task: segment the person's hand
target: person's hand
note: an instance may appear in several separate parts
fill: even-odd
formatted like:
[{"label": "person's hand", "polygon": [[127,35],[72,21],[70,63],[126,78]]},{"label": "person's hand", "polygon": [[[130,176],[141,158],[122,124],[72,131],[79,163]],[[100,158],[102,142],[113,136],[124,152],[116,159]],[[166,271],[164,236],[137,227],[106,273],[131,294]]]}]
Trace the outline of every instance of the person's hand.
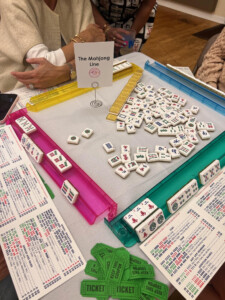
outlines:
[{"label": "person's hand", "polygon": [[127,34],[129,33],[124,29],[122,28],[114,28],[109,26],[105,31],[106,37],[108,41],[114,41],[115,43],[115,47],[120,48],[126,46],[126,42],[125,42],[122,34],[124,33]]},{"label": "person's hand", "polygon": [[89,24],[85,30],[79,33],[79,36],[87,42],[101,42],[105,41],[105,35],[103,31],[100,27],[99,25],[95,24]]},{"label": "person's hand", "polygon": [[70,77],[69,70],[67,65],[61,66],[56,66],[47,61],[45,58],[31,58],[26,60],[29,64],[35,64],[39,66],[35,69],[30,71],[22,72],[11,72],[11,76],[12,75],[19,81],[29,88],[33,88],[42,89],[54,86],[70,79]]}]

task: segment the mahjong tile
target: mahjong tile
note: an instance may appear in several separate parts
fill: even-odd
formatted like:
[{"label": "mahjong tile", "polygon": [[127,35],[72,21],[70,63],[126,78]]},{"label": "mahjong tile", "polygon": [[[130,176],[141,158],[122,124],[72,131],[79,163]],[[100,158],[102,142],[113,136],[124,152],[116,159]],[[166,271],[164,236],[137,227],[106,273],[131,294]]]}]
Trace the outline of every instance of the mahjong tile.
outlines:
[{"label": "mahjong tile", "polygon": [[56,149],[52,151],[48,153],[47,152],[47,157],[51,160],[54,158],[59,156],[60,155],[61,155],[60,151]]},{"label": "mahjong tile", "polygon": [[147,156],[147,162],[149,162],[150,163],[159,161],[159,158],[157,153],[148,153]]},{"label": "mahjong tile", "polygon": [[130,154],[131,148],[130,150],[130,145],[121,145],[121,153],[124,153],[129,152]]},{"label": "mahjong tile", "polygon": [[191,110],[193,114],[197,114],[199,111],[199,107],[194,105],[191,107]]},{"label": "mahjong tile", "polygon": [[173,138],[175,139],[172,139],[168,142],[170,143],[172,147],[180,147],[178,146],[182,145],[182,140],[178,138]]},{"label": "mahjong tile", "polygon": [[189,109],[185,109],[183,112],[183,113],[185,117],[189,117],[192,116],[192,111]]},{"label": "mahjong tile", "polygon": [[144,120],[146,124],[152,124],[154,121],[153,117],[149,115],[148,116],[144,116]]},{"label": "mahjong tile", "polygon": [[140,164],[136,170],[136,173],[142,176],[145,176],[150,170],[150,168],[147,164],[143,163],[141,164]]},{"label": "mahjong tile", "polygon": [[118,165],[122,162],[120,157],[117,155],[115,156],[114,156],[108,159],[108,163],[112,166],[110,167],[114,167]]},{"label": "mahjong tile", "polygon": [[175,196],[171,197],[167,202],[167,205],[168,209],[171,214],[175,213],[180,207],[179,200],[178,201],[177,196]]},{"label": "mahjong tile", "polygon": [[175,116],[176,117],[171,118],[170,121],[171,125],[174,126],[178,125],[180,123],[180,119],[179,118]]},{"label": "mahjong tile", "polygon": [[207,122],[205,123],[206,125],[206,130],[209,132],[211,132],[215,131],[215,127],[213,123],[211,122]]},{"label": "mahjong tile", "polygon": [[78,197],[79,193],[71,183],[67,180],[65,180],[62,185],[61,190],[64,195],[71,204],[74,204],[76,201]]},{"label": "mahjong tile", "polygon": [[31,139],[27,136],[29,135],[26,135],[24,132],[21,137],[21,143],[24,147],[27,141],[27,140]]},{"label": "mahjong tile", "polygon": [[67,143],[71,144],[75,144],[75,145],[79,144],[80,138],[79,137],[74,135],[70,135],[67,140]]},{"label": "mahjong tile", "polygon": [[137,86],[134,88],[134,92],[136,93],[140,93],[144,91],[144,88],[141,88]]},{"label": "mahjong tile", "polygon": [[131,162],[130,154],[128,153],[122,153],[121,155],[121,159],[123,164]]},{"label": "mahjong tile", "polygon": [[202,130],[198,131],[198,133],[201,139],[203,140],[210,139],[210,135],[207,130]]},{"label": "mahjong tile", "polygon": [[159,153],[159,161],[164,162],[171,162],[171,155],[168,153]]},{"label": "mahjong tile", "polygon": [[147,218],[149,214],[143,209],[143,205],[142,207],[140,204],[138,205],[132,209],[132,213],[133,211],[138,218],[139,222],[140,223]]},{"label": "mahjong tile", "polygon": [[138,165],[136,161],[131,161],[127,163],[125,163],[125,167],[126,167],[128,171],[133,171],[137,169]]},{"label": "mahjong tile", "polygon": [[128,124],[127,126],[126,124],[126,129],[128,134],[136,133],[136,130],[134,125],[130,124]]},{"label": "mahjong tile", "polygon": [[143,99],[147,96],[147,93],[144,91],[140,92],[138,92],[137,95],[138,98]]},{"label": "mahjong tile", "polygon": [[171,156],[172,160],[174,158],[179,158],[180,157],[180,153],[178,149],[176,148],[168,148],[168,152]]},{"label": "mahjong tile", "polygon": [[134,160],[137,162],[146,162],[146,153],[134,153]]},{"label": "mahjong tile", "polygon": [[108,153],[114,152],[115,150],[115,148],[111,142],[107,142],[103,144],[103,146],[104,150]]},{"label": "mahjong tile", "polygon": [[132,211],[131,211],[123,217],[123,219],[130,227],[134,229],[134,228],[138,226],[139,222],[138,218],[134,212]]},{"label": "mahjong tile", "polygon": [[137,153],[143,153],[147,154],[148,152],[148,148],[146,147],[138,146],[137,149]]},{"label": "mahjong tile", "polygon": [[117,121],[116,125],[117,127],[116,126],[117,131],[125,131],[125,122]]},{"label": "mahjong tile", "polygon": [[144,128],[144,130],[152,134],[157,131],[158,128],[152,124],[147,124]]},{"label": "mahjong tile", "polygon": [[184,133],[180,133],[176,135],[177,138],[181,140],[182,140],[182,142],[186,141],[188,139],[187,135],[184,134]]},{"label": "mahjong tile", "polygon": [[93,134],[94,133],[93,129],[87,128],[82,132],[82,136],[86,138],[90,138]]},{"label": "mahjong tile", "polygon": [[178,149],[180,153],[184,156],[187,156],[194,150],[195,146],[194,144],[187,141],[185,143],[181,145]]},{"label": "mahjong tile", "polygon": [[180,98],[180,96],[176,94],[172,94],[171,99],[173,102],[178,102],[178,101]]},{"label": "mahjong tile", "polygon": [[206,128],[206,123],[204,122],[197,122],[196,126],[197,124],[197,130],[205,130]]},{"label": "mahjong tile", "polygon": [[158,153],[167,153],[167,148],[164,146],[156,145],[155,148],[155,152]]},{"label": "mahjong tile", "polygon": [[72,169],[72,164],[67,160],[63,160],[65,161],[60,161],[59,163],[55,164],[55,165],[60,172],[62,173],[70,169],[71,167]]},{"label": "mahjong tile", "polygon": [[183,124],[188,121],[188,118],[180,114],[181,115],[177,115],[177,117],[182,124]]},{"label": "mahjong tile", "polygon": [[127,119],[127,114],[123,114],[121,113],[117,116],[117,120],[120,121],[125,121],[126,117]]},{"label": "mahjong tile", "polygon": [[152,91],[154,88],[154,86],[152,85],[147,85],[144,87],[145,91]]},{"label": "mahjong tile", "polygon": [[196,135],[192,134],[188,136],[188,140],[192,143],[194,144],[198,144],[199,142],[199,141]]},{"label": "mahjong tile", "polygon": [[151,214],[157,209],[157,205],[152,202],[149,198],[145,198],[139,205],[144,208],[142,209],[146,211],[149,216]]},{"label": "mahjong tile", "polygon": [[180,106],[185,106],[187,102],[188,101],[184,98],[180,98],[178,102],[178,104],[182,105]]},{"label": "mahjong tile", "polygon": [[131,173],[122,165],[120,165],[115,171],[115,173],[124,179]]},{"label": "mahjong tile", "polygon": [[143,82],[138,82],[137,85],[139,88],[145,89],[145,85],[146,86]]},{"label": "mahjong tile", "polygon": [[188,122],[190,121],[186,122],[185,127],[187,129],[194,129],[195,131],[196,127],[196,124],[192,122]]},{"label": "mahjong tile", "polygon": [[143,120],[142,118],[135,118],[133,122],[133,125],[138,128],[140,128],[141,125]]}]

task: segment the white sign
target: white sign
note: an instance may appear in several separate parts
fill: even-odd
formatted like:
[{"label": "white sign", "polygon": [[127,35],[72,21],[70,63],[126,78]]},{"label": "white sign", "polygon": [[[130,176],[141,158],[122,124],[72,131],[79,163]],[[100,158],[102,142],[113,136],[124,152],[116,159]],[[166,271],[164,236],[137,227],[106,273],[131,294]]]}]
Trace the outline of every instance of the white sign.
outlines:
[{"label": "white sign", "polygon": [[114,46],[114,42],[94,42],[92,43],[74,43],[75,58],[76,64],[77,80],[79,88],[92,87],[96,88],[97,87],[109,86],[112,85],[113,75],[113,60]]}]

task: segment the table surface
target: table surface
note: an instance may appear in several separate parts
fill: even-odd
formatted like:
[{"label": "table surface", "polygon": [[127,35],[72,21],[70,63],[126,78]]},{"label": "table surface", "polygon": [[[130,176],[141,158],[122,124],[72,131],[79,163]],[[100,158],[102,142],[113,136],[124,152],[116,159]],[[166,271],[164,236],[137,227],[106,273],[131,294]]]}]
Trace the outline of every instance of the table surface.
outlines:
[{"label": "table surface", "polygon": [[[97,99],[102,100],[103,106],[97,109],[90,106],[90,101],[94,99],[94,92],[91,92],[52,107],[37,113],[29,113],[30,117],[90,176],[118,205],[118,213],[121,212],[184,162],[187,159],[183,157],[170,163],[160,163],[151,165],[149,174],[143,177],[136,174],[132,174],[125,180],[114,174],[114,170],[108,164],[107,159],[115,154],[120,154],[120,144],[131,144],[132,153],[136,152],[136,146],[146,146],[154,153],[154,145],[163,145],[169,147],[169,137],[158,137],[157,134],[152,135],[144,131],[143,127],[137,130],[137,134],[129,135],[124,132],[116,132],[116,123],[105,120],[109,109],[127,82],[129,77],[116,81],[111,87],[97,89]],[[54,182],[40,166],[36,166],[38,170],[55,193],[55,197],[54,202],[86,260],[93,259],[90,252],[91,248],[97,243],[104,243],[114,247],[122,247],[120,242],[103,222],[103,220],[96,224],[90,226],[74,207],[67,202]],[[144,70],[142,81],[153,85],[156,89],[160,87],[166,87],[188,100],[187,109],[194,104],[200,106],[200,111],[197,117],[202,121],[212,121],[215,125],[217,130],[212,134],[212,138],[218,136],[223,130],[223,126],[225,118],[196,100],[188,96]],[[58,288],[46,295],[43,299],[49,300],[54,299],[84,299],[80,294],[80,282],[84,279],[91,278],[82,272],[77,275]],[[89,140],[82,138],[79,145],[69,145],[66,141],[70,134],[81,135],[81,132],[87,127],[94,129],[94,134]],[[153,60],[141,53],[132,53],[122,57],[138,65],[143,68],[146,61],[154,62]],[[102,147],[103,143],[111,141],[116,148],[116,152],[110,154],[106,154]],[[128,249],[129,252],[142,258],[148,260],[139,248],[138,243],[133,247]],[[170,286],[170,294],[173,290],[173,288],[165,277],[155,268],[156,279],[162,281]],[[193,155],[210,141],[201,141],[192,155]]]}]

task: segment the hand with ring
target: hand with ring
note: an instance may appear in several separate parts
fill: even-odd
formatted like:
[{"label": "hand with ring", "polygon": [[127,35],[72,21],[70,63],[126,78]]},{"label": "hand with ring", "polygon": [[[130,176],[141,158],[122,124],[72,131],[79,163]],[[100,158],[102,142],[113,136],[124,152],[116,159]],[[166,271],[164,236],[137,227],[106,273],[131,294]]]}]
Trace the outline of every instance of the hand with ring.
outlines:
[{"label": "hand with ring", "polygon": [[126,46],[126,42],[125,44],[124,39],[122,35],[120,34],[122,33],[126,33],[126,30],[122,28],[117,28],[109,27],[111,28],[107,29],[106,34],[106,39],[109,41],[114,41],[115,43],[115,47],[121,48],[122,47]]}]

